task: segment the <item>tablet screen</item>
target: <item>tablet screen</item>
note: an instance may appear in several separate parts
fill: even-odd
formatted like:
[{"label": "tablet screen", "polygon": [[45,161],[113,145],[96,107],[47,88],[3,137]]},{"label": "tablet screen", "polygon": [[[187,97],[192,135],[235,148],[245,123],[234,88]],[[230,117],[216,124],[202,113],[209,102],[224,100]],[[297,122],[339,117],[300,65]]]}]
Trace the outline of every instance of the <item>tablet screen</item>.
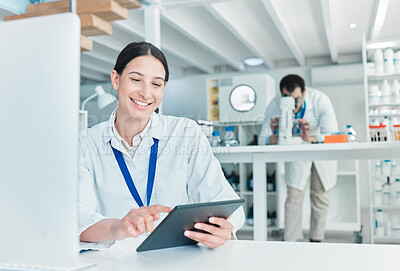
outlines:
[{"label": "tablet screen", "polygon": [[238,208],[245,202],[242,198],[238,200],[233,200],[202,203],[182,205],[176,206],[152,233],[140,244],[136,250],[138,252],[157,249],[197,244],[197,242],[183,235],[185,230],[194,230],[194,224],[198,222],[208,223],[209,217],[218,217],[227,218]]}]

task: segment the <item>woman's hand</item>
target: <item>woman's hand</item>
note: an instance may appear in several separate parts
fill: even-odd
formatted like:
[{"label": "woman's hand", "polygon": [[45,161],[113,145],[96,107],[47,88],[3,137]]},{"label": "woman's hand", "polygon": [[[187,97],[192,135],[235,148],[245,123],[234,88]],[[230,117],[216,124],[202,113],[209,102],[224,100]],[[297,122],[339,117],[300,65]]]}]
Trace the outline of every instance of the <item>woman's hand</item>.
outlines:
[{"label": "woman's hand", "polygon": [[146,232],[153,232],[154,228],[154,220],[159,220],[159,212],[170,212],[171,208],[166,206],[158,205],[152,205],[154,206],[142,207],[137,209],[133,209],[124,217],[120,220],[115,221],[112,229],[114,240],[120,240],[124,239],[128,237],[136,237]]},{"label": "woman's hand", "polygon": [[136,237],[145,232],[152,232],[154,229],[154,220],[159,220],[159,212],[170,212],[172,208],[160,205],[152,205],[154,206],[144,207],[133,209],[122,219],[103,219],[91,226],[81,233],[80,240],[84,242],[99,242],[121,240],[130,237]]},{"label": "woman's hand", "polygon": [[215,217],[211,217],[208,221],[214,225],[203,223],[196,223],[194,228],[202,230],[209,233],[202,233],[194,231],[187,230],[184,234],[189,238],[193,240],[197,241],[211,248],[216,248],[225,244],[229,240],[230,240],[232,236],[233,226],[227,219]]}]

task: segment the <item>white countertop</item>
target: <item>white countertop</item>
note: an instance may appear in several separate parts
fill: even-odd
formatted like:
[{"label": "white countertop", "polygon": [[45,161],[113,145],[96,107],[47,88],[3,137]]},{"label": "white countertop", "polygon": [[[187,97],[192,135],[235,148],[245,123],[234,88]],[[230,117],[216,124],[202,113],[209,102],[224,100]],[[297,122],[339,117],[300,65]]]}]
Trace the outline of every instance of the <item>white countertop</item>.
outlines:
[{"label": "white countertop", "polygon": [[248,163],[252,161],[254,155],[262,159],[266,162],[312,160],[329,160],[352,159],[383,159],[400,158],[400,142],[362,142],[358,143],[342,143],[320,144],[277,145],[275,145],[224,147],[217,147],[213,148],[214,153],[220,162],[244,162]]},{"label": "white countertop", "polygon": [[339,271],[352,270],[381,270],[390,271],[399,270],[398,256],[400,255],[400,246],[390,245],[348,244],[308,243],[295,243],[260,241],[229,241],[226,245],[213,250],[201,245],[164,249],[137,253],[135,249],[142,240],[130,238],[117,243],[107,251],[93,251],[82,253],[79,257],[85,261],[95,262],[97,266],[87,270],[102,270],[106,271],[121,270],[172,270],[176,271],[183,270],[221,270],[225,271],[232,270],[284,270],[304,270],[308,271],[317,270]]}]

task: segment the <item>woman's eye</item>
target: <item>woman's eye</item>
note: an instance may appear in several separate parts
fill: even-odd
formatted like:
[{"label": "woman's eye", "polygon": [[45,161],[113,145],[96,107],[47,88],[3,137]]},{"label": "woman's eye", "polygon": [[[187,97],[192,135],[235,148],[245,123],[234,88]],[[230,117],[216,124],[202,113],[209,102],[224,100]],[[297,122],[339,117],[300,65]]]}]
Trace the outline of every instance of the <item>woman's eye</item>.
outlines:
[{"label": "woman's eye", "polygon": [[161,87],[163,85],[160,83],[153,83],[153,85],[157,87]]},{"label": "woman's eye", "polygon": [[140,80],[136,78],[129,78],[133,81],[136,82],[140,82]]}]

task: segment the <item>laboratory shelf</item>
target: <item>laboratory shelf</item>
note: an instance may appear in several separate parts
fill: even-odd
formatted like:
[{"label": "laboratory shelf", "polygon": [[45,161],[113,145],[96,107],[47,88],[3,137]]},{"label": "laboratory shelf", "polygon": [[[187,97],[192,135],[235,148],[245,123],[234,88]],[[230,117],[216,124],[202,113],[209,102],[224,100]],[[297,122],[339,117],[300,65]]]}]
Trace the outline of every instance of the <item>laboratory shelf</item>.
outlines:
[{"label": "laboratory shelf", "polygon": [[378,117],[387,117],[400,116],[400,112],[398,113],[383,113],[369,114],[369,118]]},{"label": "laboratory shelf", "polygon": [[370,104],[367,106],[371,107],[392,106],[400,106],[400,102],[392,102],[388,103],[376,103]]},{"label": "laboratory shelf", "polygon": [[353,171],[339,171],[338,170],[337,175],[344,176],[352,176],[357,175],[357,172]]},{"label": "laboratory shelf", "polygon": [[391,73],[389,74],[385,74],[373,75],[369,75],[368,77],[368,81],[372,82],[373,81],[379,81],[387,79],[396,79],[400,78],[400,73]]},{"label": "laboratory shelf", "polygon": [[400,237],[383,236],[380,236],[374,235],[374,242],[376,243],[380,242],[387,243],[393,242],[391,243],[399,243],[400,241]]},{"label": "laboratory shelf", "polygon": [[390,47],[394,49],[399,48],[400,48],[400,39],[382,39],[380,40],[367,40],[369,41],[364,40],[363,44],[364,50],[365,50],[384,49],[388,47]]},{"label": "laboratory shelf", "polygon": [[396,210],[400,209],[400,205],[375,205],[374,204],[373,209],[379,209],[392,210]]}]

